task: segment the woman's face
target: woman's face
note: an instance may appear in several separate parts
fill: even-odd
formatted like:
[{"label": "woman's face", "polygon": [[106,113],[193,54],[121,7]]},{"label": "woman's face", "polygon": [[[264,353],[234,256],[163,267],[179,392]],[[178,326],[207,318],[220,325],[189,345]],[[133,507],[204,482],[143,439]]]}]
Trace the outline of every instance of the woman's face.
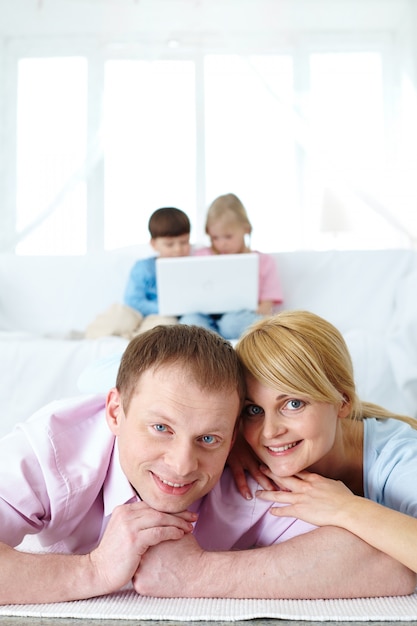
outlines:
[{"label": "woman's face", "polygon": [[327,462],[331,461],[331,453],[337,444],[340,431],[338,417],[345,417],[349,409],[343,405],[338,406],[328,403],[315,401],[303,396],[289,395],[277,388],[273,389],[260,384],[253,376],[247,375],[247,396],[242,419],[243,433],[245,438],[262,462],[269,466],[272,472],[278,476],[291,476],[305,469],[309,469],[318,473],[328,473]]}]

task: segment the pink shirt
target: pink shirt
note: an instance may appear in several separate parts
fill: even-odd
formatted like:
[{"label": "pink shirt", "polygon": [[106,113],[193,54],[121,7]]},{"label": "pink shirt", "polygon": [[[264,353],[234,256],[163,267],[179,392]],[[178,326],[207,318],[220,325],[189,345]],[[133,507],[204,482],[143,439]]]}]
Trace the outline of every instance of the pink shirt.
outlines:
[{"label": "pink shirt", "polygon": [[[283,297],[281,284],[278,273],[275,259],[270,255],[256,251],[252,251],[259,256],[259,291],[258,302],[271,301],[275,304],[281,304],[283,301]],[[206,256],[214,254],[210,247],[205,247],[194,250],[193,255],[198,256]]]},{"label": "pink shirt", "polygon": [[[88,553],[98,544],[113,510],[118,505],[134,501],[138,498],[121,469],[115,438],[106,423],[104,395],[68,399],[50,404],[36,413],[27,421],[17,426],[13,432],[0,440],[0,540],[12,546],[18,546],[27,534],[35,535],[29,542],[25,539],[24,546],[34,550],[68,553]],[[240,549],[272,544],[311,530],[313,526],[292,518],[278,518],[267,513],[272,504],[256,499],[248,502],[236,491],[230,472],[226,469],[221,479],[210,494],[193,504],[192,509],[199,512],[199,518],[195,526],[195,536],[203,548],[213,550]]]}]

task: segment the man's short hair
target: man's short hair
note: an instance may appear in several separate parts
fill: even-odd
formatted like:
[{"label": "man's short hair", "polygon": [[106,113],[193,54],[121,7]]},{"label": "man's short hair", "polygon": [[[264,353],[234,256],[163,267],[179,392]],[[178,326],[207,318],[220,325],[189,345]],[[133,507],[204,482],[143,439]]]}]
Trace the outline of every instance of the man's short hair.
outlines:
[{"label": "man's short hair", "polygon": [[151,216],[148,223],[148,227],[150,234],[153,239],[160,237],[173,237],[190,234],[191,227],[189,217],[181,210],[174,207],[164,207],[155,211]]},{"label": "man's short hair", "polygon": [[186,371],[188,378],[205,391],[237,390],[241,409],[245,398],[245,382],[242,368],[236,353],[234,349],[230,343],[214,332],[201,327],[178,324],[174,325],[158,326],[136,336],[128,345],[122,357],[116,381],[116,386],[121,395],[124,409],[126,412],[141,374],[150,369],[156,370],[163,366],[176,366]]}]

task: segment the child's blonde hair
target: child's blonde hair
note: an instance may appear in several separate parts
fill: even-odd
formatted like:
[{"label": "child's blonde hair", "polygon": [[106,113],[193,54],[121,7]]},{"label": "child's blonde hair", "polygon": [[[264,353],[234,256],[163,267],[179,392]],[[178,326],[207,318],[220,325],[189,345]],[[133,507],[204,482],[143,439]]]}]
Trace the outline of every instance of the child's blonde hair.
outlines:
[{"label": "child's blonde hair", "polygon": [[229,193],[218,197],[212,202],[207,211],[205,230],[208,235],[209,233],[209,229],[212,224],[222,218],[230,218],[230,222],[235,222],[244,226],[246,234],[251,234],[252,230],[252,226],[250,222],[244,205],[236,195],[232,193]]},{"label": "child's blonde hair", "polygon": [[253,324],[242,336],[236,346],[237,353],[247,373],[251,374],[256,380],[267,387],[284,389],[285,393],[298,395],[310,398],[316,401],[334,404],[349,402],[350,408],[349,418],[360,420],[370,417],[385,418],[394,418],[404,421],[417,428],[417,419],[393,413],[377,405],[361,401],[356,392],[352,361],[342,334],[330,323],[312,312],[291,310],[282,312]]}]

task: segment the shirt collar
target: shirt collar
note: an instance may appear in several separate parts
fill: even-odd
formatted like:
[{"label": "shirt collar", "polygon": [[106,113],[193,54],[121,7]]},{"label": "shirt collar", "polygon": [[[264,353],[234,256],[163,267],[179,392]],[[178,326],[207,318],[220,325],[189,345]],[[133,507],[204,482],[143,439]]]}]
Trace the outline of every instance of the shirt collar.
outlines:
[{"label": "shirt collar", "polygon": [[116,439],[107,474],[103,486],[104,516],[110,516],[116,506],[139,499],[124,473],[120,464],[118,445]]}]

